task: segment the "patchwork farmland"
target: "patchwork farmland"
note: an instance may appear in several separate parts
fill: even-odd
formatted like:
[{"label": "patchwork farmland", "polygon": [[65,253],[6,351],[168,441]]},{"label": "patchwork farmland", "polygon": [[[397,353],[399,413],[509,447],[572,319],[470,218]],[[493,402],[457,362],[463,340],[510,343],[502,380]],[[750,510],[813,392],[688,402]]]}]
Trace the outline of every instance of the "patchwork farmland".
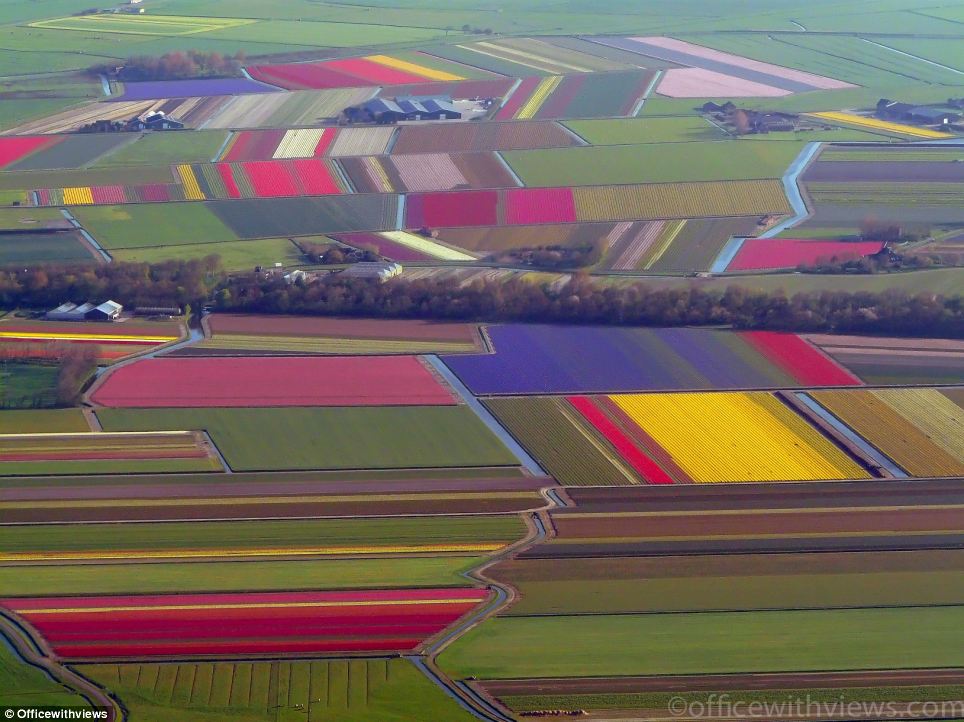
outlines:
[{"label": "patchwork farmland", "polygon": [[357,722],[744,719],[715,702],[770,705],[799,698],[828,706],[767,714],[772,720],[845,721],[888,719],[958,719],[964,697],[964,496],[964,282],[964,79],[960,11],[901,0],[881,5],[842,2],[652,3],[452,3],[166,2],[96,10],[63,3],[6,3],[0,17],[0,707],[107,708],[114,722]]}]

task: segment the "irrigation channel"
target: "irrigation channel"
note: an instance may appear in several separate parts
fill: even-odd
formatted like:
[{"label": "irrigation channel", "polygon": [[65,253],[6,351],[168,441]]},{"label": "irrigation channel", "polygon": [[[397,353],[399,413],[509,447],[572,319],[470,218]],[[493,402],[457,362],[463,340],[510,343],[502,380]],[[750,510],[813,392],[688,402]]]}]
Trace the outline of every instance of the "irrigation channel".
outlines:
[{"label": "irrigation channel", "polygon": [[[550,532],[540,512],[535,512],[525,518],[528,533],[526,537],[491,557],[481,566],[462,573],[463,577],[475,582],[486,584],[496,595],[480,608],[443,633],[424,647],[422,656],[412,656],[406,657],[464,708],[478,718],[490,722],[512,722],[512,717],[508,716],[492,702],[486,699],[464,682],[450,679],[439,667],[436,662],[438,655],[453,642],[502,610],[515,600],[518,593],[514,588],[486,575],[485,570],[525,549],[540,543],[546,539]],[[547,491],[547,499],[552,500]]]},{"label": "irrigation channel", "polygon": [[108,722],[116,722],[124,718],[122,710],[114,699],[98,686],[65,666],[54,661],[50,649],[46,647],[41,637],[33,634],[28,626],[15,616],[4,612],[0,612],[0,643],[8,647],[14,655],[20,658],[27,664],[35,668],[70,692],[78,694],[93,707],[104,708],[108,711]]}]

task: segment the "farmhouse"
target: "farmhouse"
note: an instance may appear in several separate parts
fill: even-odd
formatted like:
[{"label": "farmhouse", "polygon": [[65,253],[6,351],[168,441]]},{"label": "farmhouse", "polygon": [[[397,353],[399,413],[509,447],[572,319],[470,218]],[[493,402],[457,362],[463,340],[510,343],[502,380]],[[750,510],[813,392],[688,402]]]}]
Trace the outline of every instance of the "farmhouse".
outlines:
[{"label": "farmhouse", "polygon": [[179,130],[185,128],[184,123],[174,119],[167,117],[163,111],[157,111],[146,115],[133,118],[127,124],[126,129],[132,131],[155,130]]},{"label": "farmhouse", "polygon": [[400,96],[394,99],[376,98],[368,101],[360,106],[353,106],[345,109],[344,114],[348,122],[372,122],[380,124],[393,124],[405,121],[436,120],[458,120],[463,117],[462,112],[457,109],[449,96]]},{"label": "farmhouse", "polygon": [[926,106],[918,106],[882,98],[877,103],[877,115],[883,118],[925,125],[948,125],[961,119],[961,114],[938,107]]},{"label": "farmhouse", "polygon": [[45,318],[49,320],[66,321],[82,321],[86,320],[103,321],[116,321],[123,310],[122,304],[109,300],[99,305],[89,302],[79,305],[69,302],[63,304],[45,314]]},{"label": "farmhouse", "polygon": [[345,269],[342,274],[350,277],[374,279],[384,282],[401,274],[403,269],[400,263],[394,262],[360,262],[352,265]]}]

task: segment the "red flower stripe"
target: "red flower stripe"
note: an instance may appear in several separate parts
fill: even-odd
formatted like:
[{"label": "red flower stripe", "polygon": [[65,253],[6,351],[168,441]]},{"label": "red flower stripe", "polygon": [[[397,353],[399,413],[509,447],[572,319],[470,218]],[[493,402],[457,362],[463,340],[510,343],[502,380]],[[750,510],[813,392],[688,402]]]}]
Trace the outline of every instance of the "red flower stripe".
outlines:
[{"label": "red flower stripe", "polygon": [[768,359],[788,373],[804,386],[850,386],[863,385],[859,379],[797,335],[768,331],[751,331],[739,333],[742,337]]},{"label": "red flower stripe", "polygon": [[563,187],[561,188],[524,188],[507,190],[505,197],[505,223],[511,225],[522,224],[567,223],[576,221],[576,212],[572,189]]},{"label": "red flower stripe", "polygon": [[424,82],[425,77],[393,68],[362,58],[348,58],[324,62],[324,69],[333,70],[351,75],[362,80],[367,84],[380,85],[378,84],[394,85]]},{"label": "red flower stripe", "polygon": [[303,188],[303,192],[308,195],[337,194],[343,191],[333,176],[325,161],[315,158],[295,159],[290,162]]},{"label": "red flower stripe", "polygon": [[51,644],[56,654],[70,658],[146,656],[376,651],[407,651],[459,618],[488,595],[485,589],[427,589],[324,592],[66,597],[3,600],[5,606],[24,616]]},{"label": "red flower stripe", "polygon": [[509,99],[505,101],[502,107],[494,118],[497,120],[511,120],[529,98],[542,79],[541,77],[529,77],[522,80]]},{"label": "red flower stripe", "polygon": [[95,204],[103,204],[126,203],[127,201],[124,187],[119,185],[112,185],[108,186],[91,186],[92,197]]},{"label": "red flower stripe", "polygon": [[9,136],[0,138],[0,168],[4,168],[29,154],[53,143],[59,140],[56,136]]},{"label": "red flower stripe", "polygon": [[407,225],[411,228],[419,228],[423,226],[436,227],[453,227],[497,225],[499,194],[494,190],[482,190],[460,192],[413,194],[407,198]]},{"label": "red flower stripe", "polygon": [[240,164],[251,183],[254,189],[256,197],[287,197],[299,195],[295,182],[287,167],[280,163],[269,161],[251,161]]},{"label": "red flower stripe", "polygon": [[613,445],[624,460],[648,482],[656,484],[670,484],[674,481],[651,459],[640,451],[615,423],[610,420],[593,402],[591,398],[584,396],[569,396],[568,400],[573,407],[581,413],[583,417]]},{"label": "red flower stripe", "polygon": [[232,166],[227,163],[218,163],[217,170],[224,184],[228,197],[232,199],[241,198],[242,196],[235,180],[232,170]]},{"label": "red flower stripe", "polygon": [[364,639],[317,640],[311,639],[279,640],[216,641],[116,644],[104,645],[82,644],[67,644],[54,647],[54,651],[61,657],[82,659],[122,657],[176,657],[187,656],[310,653],[387,652],[412,650],[423,641],[419,638],[370,638]]},{"label": "red flower stripe", "polygon": [[328,150],[334,141],[338,133],[338,130],[334,128],[326,128],[323,133],[317,144],[313,154],[316,157],[321,157],[325,156]]}]

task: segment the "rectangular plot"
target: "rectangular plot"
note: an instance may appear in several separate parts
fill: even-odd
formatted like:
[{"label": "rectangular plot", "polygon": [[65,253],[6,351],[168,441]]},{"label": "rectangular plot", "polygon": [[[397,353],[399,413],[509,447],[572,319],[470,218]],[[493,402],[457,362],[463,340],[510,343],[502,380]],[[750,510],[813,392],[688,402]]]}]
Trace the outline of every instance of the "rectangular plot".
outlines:
[{"label": "rectangular plot", "polygon": [[269,199],[250,199],[238,201],[213,201],[206,206],[241,238],[263,238],[374,230],[392,230],[396,227],[398,198],[393,195],[349,195]]},{"label": "rectangular plot", "polygon": [[720,216],[740,216],[789,213],[789,207],[780,182],[773,180],[683,183],[601,187],[578,187],[573,189],[578,221],[631,220]]}]

